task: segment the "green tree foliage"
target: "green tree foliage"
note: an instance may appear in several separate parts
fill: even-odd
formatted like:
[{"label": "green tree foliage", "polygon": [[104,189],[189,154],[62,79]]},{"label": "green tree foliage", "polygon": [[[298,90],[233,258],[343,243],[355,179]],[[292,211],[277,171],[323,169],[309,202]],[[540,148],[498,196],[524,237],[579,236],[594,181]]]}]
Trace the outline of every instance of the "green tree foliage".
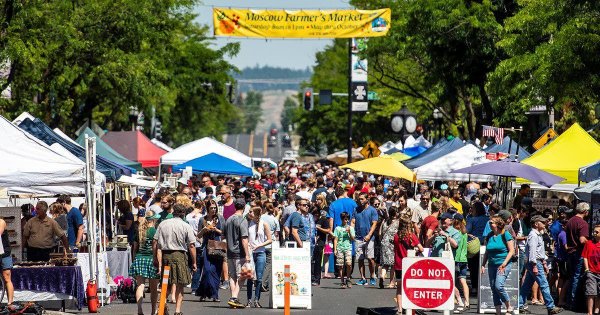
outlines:
[{"label": "green tree foliage", "polygon": [[289,97],[284,101],[284,102],[280,120],[283,132],[290,132],[289,125],[293,124],[298,108],[298,104],[293,98]]},{"label": "green tree foliage", "polygon": [[503,37],[498,46],[504,50],[508,56],[500,63],[491,76],[488,84],[495,100],[496,112],[501,113],[499,120],[504,123],[523,123],[526,118],[524,114],[531,106],[542,105],[553,107],[560,119],[557,123],[559,130],[568,127],[574,122],[580,122],[585,128],[595,124],[593,108],[600,100],[600,60],[598,56],[600,49],[600,2],[591,0],[585,1],[563,0],[559,1],[541,0],[518,1],[522,7],[517,14],[506,20]]},{"label": "green tree foliage", "polygon": [[205,135],[219,136],[232,115],[232,107],[226,100],[225,83],[232,80],[227,74],[236,69],[222,59],[225,55],[237,53],[237,44],[231,44],[217,50],[210,48],[206,29],[193,22],[195,16],[192,11],[195,0],[145,1],[120,0],[74,1],[26,1],[6,0],[0,16],[0,59],[10,61],[10,73],[1,87],[12,86],[12,100],[2,100],[0,107],[2,114],[14,117],[25,109],[54,127],[58,127],[71,133],[86,119],[91,118],[107,129],[127,128],[129,106],[136,106],[149,116],[151,106],[156,107],[156,111],[163,122],[165,140],[178,144]]},{"label": "green tree foliage", "polygon": [[250,133],[254,131],[256,127],[262,120],[262,110],[261,106],[263,102],[263,97],[262,93],[255,91],[249,91],[246,95],[242,109],[243,109],[244,121],[244,129],[245,133]]}]

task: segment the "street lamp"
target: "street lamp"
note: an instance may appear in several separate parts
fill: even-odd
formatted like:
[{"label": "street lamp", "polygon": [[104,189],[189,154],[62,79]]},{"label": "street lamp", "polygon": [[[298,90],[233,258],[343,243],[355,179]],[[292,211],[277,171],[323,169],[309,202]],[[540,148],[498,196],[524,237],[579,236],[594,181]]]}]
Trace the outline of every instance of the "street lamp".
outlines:
[{"label": "street lamp", "polygon": [[443,119],[443,115],[439,108],[435,108],[433,112],[433,114],[434,122],[438,130],[437,129],[438,134],[438,138],[440,138],[442,137],[441,132],[441,127]]},{"label": "street lamp", "polygon": [[391,119],[391,128],[394,133],[398,133],[402,134],[402,142],[404,142],[406,135],[414,133],[417,127],[417,123],[415,114],[409,111],[405,103],[400,110],[392,114]]}]

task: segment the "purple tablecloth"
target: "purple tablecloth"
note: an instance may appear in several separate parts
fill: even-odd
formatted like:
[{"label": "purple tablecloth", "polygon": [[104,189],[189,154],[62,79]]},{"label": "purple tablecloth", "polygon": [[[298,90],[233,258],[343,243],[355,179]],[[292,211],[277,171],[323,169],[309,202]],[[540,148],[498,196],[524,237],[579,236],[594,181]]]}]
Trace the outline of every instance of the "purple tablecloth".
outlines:
[{"label": "purple tablecloth", "polygon": [[63,267],[18,267],[12,269],[12,280],[15,290],[28,290],[48,292],[61,293],[72,296],[77,299],[79,310],[84,305],[85,293],[83,283],[81,268],[78,266],[67,266]]}]

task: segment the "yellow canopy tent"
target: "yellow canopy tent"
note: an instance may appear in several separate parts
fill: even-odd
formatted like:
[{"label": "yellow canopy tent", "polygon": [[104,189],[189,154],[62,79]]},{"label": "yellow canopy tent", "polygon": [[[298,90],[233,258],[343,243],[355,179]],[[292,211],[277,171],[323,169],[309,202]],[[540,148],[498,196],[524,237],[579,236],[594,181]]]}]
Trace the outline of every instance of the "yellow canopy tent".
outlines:
[{"label": "yellow canopy tent", "polygon": [[401,152],[398,152],[388,155],[397,161],[401,162],[402,161],[410,159],[411,157]]},{"label": "yellow canopy tent", "polygon": [[348,168],[357,171],[386,176],[406,179],[412,182],[416,180],[415,174],[409,169],[401,163],[390,156],[379,156],[348,164],[341,166],[341,168]]},{"label": "yellow canopy tent", "polygon": [[[585,131],[579,124],[575,123],[561,135],[526,159],[521,162],[523,163],[567,179],[560,184],[578,184],[578,172],[580,168],[597,161],[600,157],[600,144]],[[527,180],[518,179],[519,183]]]}]

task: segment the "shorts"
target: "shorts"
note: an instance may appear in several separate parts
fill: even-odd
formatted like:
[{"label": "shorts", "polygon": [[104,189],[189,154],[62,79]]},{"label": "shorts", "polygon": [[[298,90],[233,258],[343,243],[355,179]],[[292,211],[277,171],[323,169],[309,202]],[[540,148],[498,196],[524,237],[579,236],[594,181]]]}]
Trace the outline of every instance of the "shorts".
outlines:
[{"label": "shorts", "polygon": [[11,256],[6,256],[8,257],[3,257],[1,260],[1,266],[2,270],[9,270],[13,268],[13,260]]},{"label": "shorts", "polygon": [[465,262],[456,262],[455,265],[455,275],[456,279],[465,279],[467,278],[468,268],[468,264]]},{"label": "shorts", "polygon": [[235,281],[240,277],[241,273],[242,266],[244,265],[245,261],[245,259],[236,258],[232,258],[227,260],[228,266],[228,273],[230,278]]},{"label": "shorts", "polygon": [[356,247],[356,256],[358,260],[373,259],[375,256],[374,242],[371,238],[368,242],[365,242],[361,240],[357,240],[355,241]]},{"label": "shorts", "polygon": [[585,291],[585,295],[588,296],[597,296],[600,291],[599,287],[600,281],[600,274],[593,273],[589,270],[587,273],[586,271]]},{"label": "shorts", "polygon": [[397,281],[397,282],[401,281],[402,277],[402,270],[394,270],[395,274],[395,281]]},{"label": "shorts", "polygon": [[340,250],[338,249],[335,254],[335,262],[336,266],[351,265],[352,263],[352,250],[350,249],[344,250]]},{"label": "shorts", "polygon": [[567,260],[556,260],[557,269],[559,274],[561,278],[566,279],[570,278],[570,274],[568,270],[567,264]]}]

